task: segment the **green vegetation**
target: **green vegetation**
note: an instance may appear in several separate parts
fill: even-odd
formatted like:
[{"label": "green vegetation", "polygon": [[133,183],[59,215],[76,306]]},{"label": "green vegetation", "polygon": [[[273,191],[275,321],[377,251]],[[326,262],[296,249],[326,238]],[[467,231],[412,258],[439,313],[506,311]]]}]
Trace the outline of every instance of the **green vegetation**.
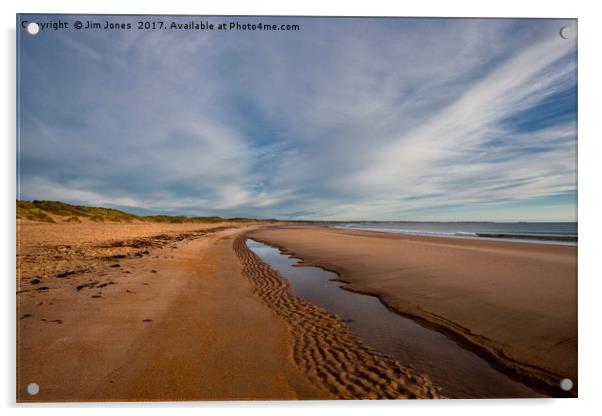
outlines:
[{"label": "green vegetation", "polygon": [[259,220],[247,218],[236,218],[226,219],[218,216],[200,217],[172,216],[163,215],[141,216],[110,208],[91,207],[75,205],[54,201],[29,201],[17,200],[17,207],[16,212],[17,218],[46,222],[55,222],[54,217],[63,217],[59,221],[81,223],[83,217],[95,222],[128,222],[137,221],[167,223],[216,223],[224,221],[237,222],[250,222],[255,221],[272,222],[276,220]]},{"label": "green vegetation", "polygon": [[38,208],[31,202],[25,201],[17,201],[17,205],[16,214],[17,218],[22,218],[31,220],[35,221],[48,222],[55,222],[52,217],[48,215],[45,211]]},{"label": "green vegetation", "polygon": [[157,215],[155,216],[146,216],[141,218],[145,221],[155,222],[178,223],[194,222],[197,223],[215,223],[220,222],[226,220],[223,218],[215,216],[205,217],[195,217],[177,216]]},{"label": "green vegetation", "polygon": [[109,208],[101,208],[72,205],[60,202],[52,201],[39,201],[17,201],[17,218],[25,218],[33,220],[44,221],[40,216],[41,215],[53,222],[51,216],[69,217],[88,218],[94,221],[130,222],[138,218],[137,216],[117,210]]}]

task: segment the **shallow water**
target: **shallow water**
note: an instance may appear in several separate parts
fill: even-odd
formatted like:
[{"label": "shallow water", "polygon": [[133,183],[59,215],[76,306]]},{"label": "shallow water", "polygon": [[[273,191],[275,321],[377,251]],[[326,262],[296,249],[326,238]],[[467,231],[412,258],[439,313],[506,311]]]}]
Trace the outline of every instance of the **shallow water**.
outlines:
[{"label": "shallow water", "polygon": [[434,384],[442,388],[442,393],[447,397],[466,398],[546,397],[521,383],[514,380],[492,367],[487,361],[443,334],[423,326],[410,319],[389,310],[377,297],[359,294],[342,289],[343,283],[330,280],[338,278],[336,274],[316,267],[295,267],[299,260],[284,255],[277,249],[253,240],[247,240],[247,246],[264,261],[289,281],[292,293],[341,317],[365,344],[404,363],[413,365],[418,373],[428,375]]}]

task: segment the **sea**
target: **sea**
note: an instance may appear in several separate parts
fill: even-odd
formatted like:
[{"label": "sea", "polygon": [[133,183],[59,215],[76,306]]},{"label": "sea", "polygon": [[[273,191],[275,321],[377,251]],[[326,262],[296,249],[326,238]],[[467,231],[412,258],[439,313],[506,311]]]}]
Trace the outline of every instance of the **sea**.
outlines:
[{"label": "sea", "polygon": [[345,222],[329,223],[328,225],[335,228],[406,234],[427,236],[502,240],[543,242],[553,244],[561,244],[576,245],[578,240],[577,227],[577,222],[385,222],[362,221],[358,222]]}]

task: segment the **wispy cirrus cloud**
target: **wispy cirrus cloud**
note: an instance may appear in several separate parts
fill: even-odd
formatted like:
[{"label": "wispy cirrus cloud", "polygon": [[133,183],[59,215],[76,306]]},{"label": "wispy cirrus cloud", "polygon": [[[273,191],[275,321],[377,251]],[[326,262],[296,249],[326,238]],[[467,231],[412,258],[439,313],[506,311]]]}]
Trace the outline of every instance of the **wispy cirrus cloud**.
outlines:
[{"label": "wispy cirrus cloud", "polygon": [[[543,40],[517,53],[467,89],[465,93],[421,125],[403,134],[369,156],[366,166],[358,170],[346,183],[351,188],[409,197],[431,194],[445,195],[446,203],[455,202],[502,201],[511,199],[532,198],[567,192],[575,189],[575,152],[576,126],[574,120],[535,131],[523,132],[503,125],[504,119],[533,107],[548,97],[573,86],[576,63],[573,59],[566,59],[573,46],[556,37]],[[428,199],[424,204],[433,204]]]},{"label": "wispy cirrus cloud", "polygon": [[558,28],[575,22],[550,20],[261,18],[267,20],[301,23],[302,32],[195,33],[153,32],[71,34],[63,31],[22,40],[20,54],[21,115],[20,192],[23,198],[60,199],[78,203],[111,205],[154,212],[306,218],[370,219],[471,219],[478,210],[480,219],[534,219],[547,209],[546,219],[573,219],[575,214],[576,170],[576,41],[559,38]]}]

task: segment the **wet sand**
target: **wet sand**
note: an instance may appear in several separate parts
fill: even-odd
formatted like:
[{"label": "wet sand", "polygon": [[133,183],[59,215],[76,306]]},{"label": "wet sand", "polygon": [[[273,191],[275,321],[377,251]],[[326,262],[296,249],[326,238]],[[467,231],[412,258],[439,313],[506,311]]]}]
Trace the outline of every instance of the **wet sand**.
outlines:
[{"label": "wet sand", "polygon": [[[389,307],[460,339],[467,347],[477,351],[505,371],[556,396],[567,395],[557,388],[560,379],[567,377],[577,382],[577,247],[555,245],[422,237],[358,231],[339,230],[313,226],[295,226],[260,230],[249,234],[251,238],[281,248],[286,252],[304,260],[304,264],[320,267],[337,272],[342,280],[348,283],[346,289],[378,296]],[[576,384],[571,394],[577,393]]]},{"label": "wet sand", "polygon": [[441,398],[440,389],[432,383],[428,375],[417,374],[411,366],[403,364],[398,360],[372,349],[356,337],[340,317],[293,294],[287,280],[247,247],[245,234],[240,234],[234,242],[235,250],[243,266],[243,273],[252,283],[254,293],[279,317],[287,323],[293,335],[293,359],[315,385],[320,385],[327,389],[334,397],[342,399],[390,399]]},{"label": "wet sand", "polygon": [[497,370],[486,360],[440,332],[420,324],[415,321],[388,308],[377,297],[342,289],[345,283],[339,281],[335,273],[316,267],[307,266],[299,267],[299,260],[283,254],[276,248],[248,239],[247,246],[287,280],[292,293],[339,316],[359,339],[365,344],[403,363],[411,364],[417,374],[427,374],[445,397],[454,398],[538,398],[547,396],[530,388]]}]

